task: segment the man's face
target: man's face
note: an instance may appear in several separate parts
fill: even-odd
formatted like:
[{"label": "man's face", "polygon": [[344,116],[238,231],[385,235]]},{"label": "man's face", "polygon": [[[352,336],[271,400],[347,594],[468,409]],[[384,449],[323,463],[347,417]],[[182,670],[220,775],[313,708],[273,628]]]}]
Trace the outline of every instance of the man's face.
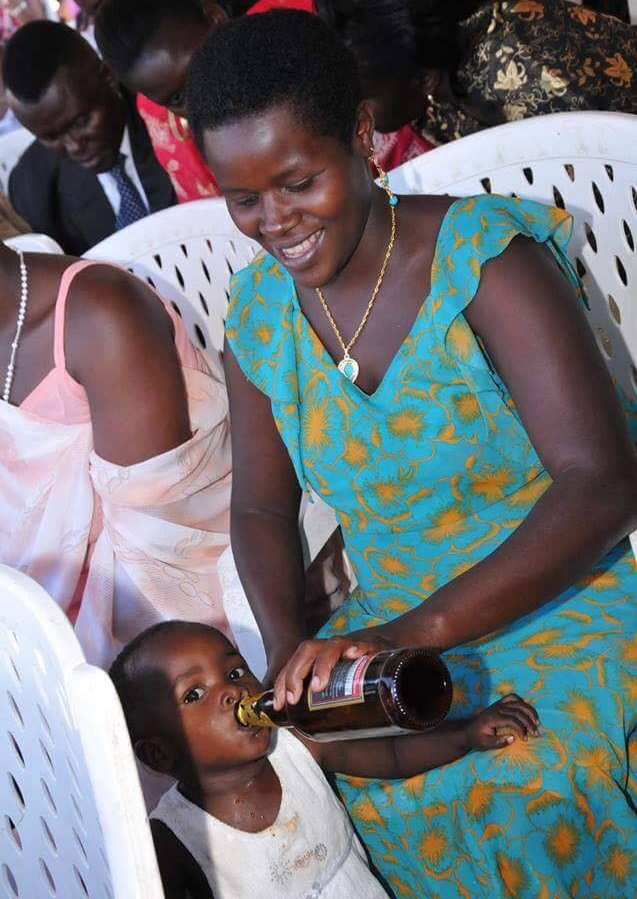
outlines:
[{"label": "man's face", "polygon": [[62,157],[67,157],[95,174],[110,170],[116,164],[124,127],[123,106],[111,74],[96,57],[59,70],[43,96],[36,102],[21,101],[9,94],[9,103],[19,121],[45,146]]}]

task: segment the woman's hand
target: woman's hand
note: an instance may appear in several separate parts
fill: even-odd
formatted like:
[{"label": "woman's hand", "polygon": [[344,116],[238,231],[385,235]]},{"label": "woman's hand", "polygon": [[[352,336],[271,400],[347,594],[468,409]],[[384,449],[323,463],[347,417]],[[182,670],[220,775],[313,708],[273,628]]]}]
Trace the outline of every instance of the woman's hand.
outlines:
[{"label": "woman's hand", "polygon": [[469,720],[466,725],[465,736],[470,748],[480,750],[500,748],[513,742],[516,736],[525,741],[531,736],[538,736],[539,718],[534,708],[515,694],[508,694],[498,701]]},{"label": "woman's hand", "polygon": [[301,696],[304,680],[312,672],[311,690],[316,691],[324,689],[334,666],[341,658],[354,660],[365,655],[396,647],[390,636],[383,633],[384,625],[366,630],[327,639],[312,639],[303,641],[277,676],[274,685],[274,706],[277,710],[287,703],[295,704]]}]

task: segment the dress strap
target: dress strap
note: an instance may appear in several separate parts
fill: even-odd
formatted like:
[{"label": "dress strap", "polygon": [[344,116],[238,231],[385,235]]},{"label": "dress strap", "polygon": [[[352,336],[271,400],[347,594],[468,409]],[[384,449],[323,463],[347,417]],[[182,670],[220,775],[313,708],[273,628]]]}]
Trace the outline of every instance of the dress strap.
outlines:
[{"label": "dress strap", "polygon": [[79,260],[66,268],[61,278],[56,303],[54,317],[54,359],[55,367],[66,371],[64,338],[65,330],[65,315],[67,296],[73,280],[81,271],[90,266],[97,265],[104,265],[105,263],[99,260]]}]

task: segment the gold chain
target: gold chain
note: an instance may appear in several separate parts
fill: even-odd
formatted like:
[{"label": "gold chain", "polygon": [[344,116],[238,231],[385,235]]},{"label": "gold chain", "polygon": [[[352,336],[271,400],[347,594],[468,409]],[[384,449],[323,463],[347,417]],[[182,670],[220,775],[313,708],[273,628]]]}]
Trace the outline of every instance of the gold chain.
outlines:
[{"label": "gold chain", "polygon": [[321,291],[317,286],[316,290],[317,294],[346,358],[349,358],[349,351],[352,347],[362,331],[368,319],[377,296],[383,281],[386,270],[394,246],[396,229],[396,218],[395,205],[390,205],[391,217],[391,229],[389,242],[377,281],[368,304],[360,323],[353,336],[347,345],[345,343]]}]

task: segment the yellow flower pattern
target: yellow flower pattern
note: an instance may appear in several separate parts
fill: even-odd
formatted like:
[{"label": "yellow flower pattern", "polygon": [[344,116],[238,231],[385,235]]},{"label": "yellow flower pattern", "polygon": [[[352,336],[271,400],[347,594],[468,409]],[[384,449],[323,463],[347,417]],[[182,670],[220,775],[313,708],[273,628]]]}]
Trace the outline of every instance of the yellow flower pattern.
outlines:
[{"label": "yellow flower pattern", "polygon": [[[551,483],[500,378],[494,372],[462,313],[478,287],[481,267],[520,233],[546,244],[567,277],[580,289],[564,251],[571,227],[567,213],[531,202],[486,195],[453,202],[440,229],[429,296],[387,376],[371,397],[342,377],[301,313],[291,277],[264,254],[235,277],[227,324],[228,342],[247,377],[270,398],[275,419],[302,488],[315,488],[337,511],[359,586],[322,632],[341,633],[387,621],[424,602],[439,588],[490,554],[515,530]],[[552,899],[557,896],[632,897],[637,874],[626,747],[635,709],[637,567],[624,543],[563,595],[513,626],[447,653],[457,714],[470,714],[506,692],[517,692],[536,704],[544,727],[541,737],[490,753],[472,753],[452,764],[400,783],[338,777],[338,786],[374,861],[397,897]],[[525,15],[536,15],[539,4],[528,3]],[[261,338],[266,327],[273,335],[267,346]]]}]

